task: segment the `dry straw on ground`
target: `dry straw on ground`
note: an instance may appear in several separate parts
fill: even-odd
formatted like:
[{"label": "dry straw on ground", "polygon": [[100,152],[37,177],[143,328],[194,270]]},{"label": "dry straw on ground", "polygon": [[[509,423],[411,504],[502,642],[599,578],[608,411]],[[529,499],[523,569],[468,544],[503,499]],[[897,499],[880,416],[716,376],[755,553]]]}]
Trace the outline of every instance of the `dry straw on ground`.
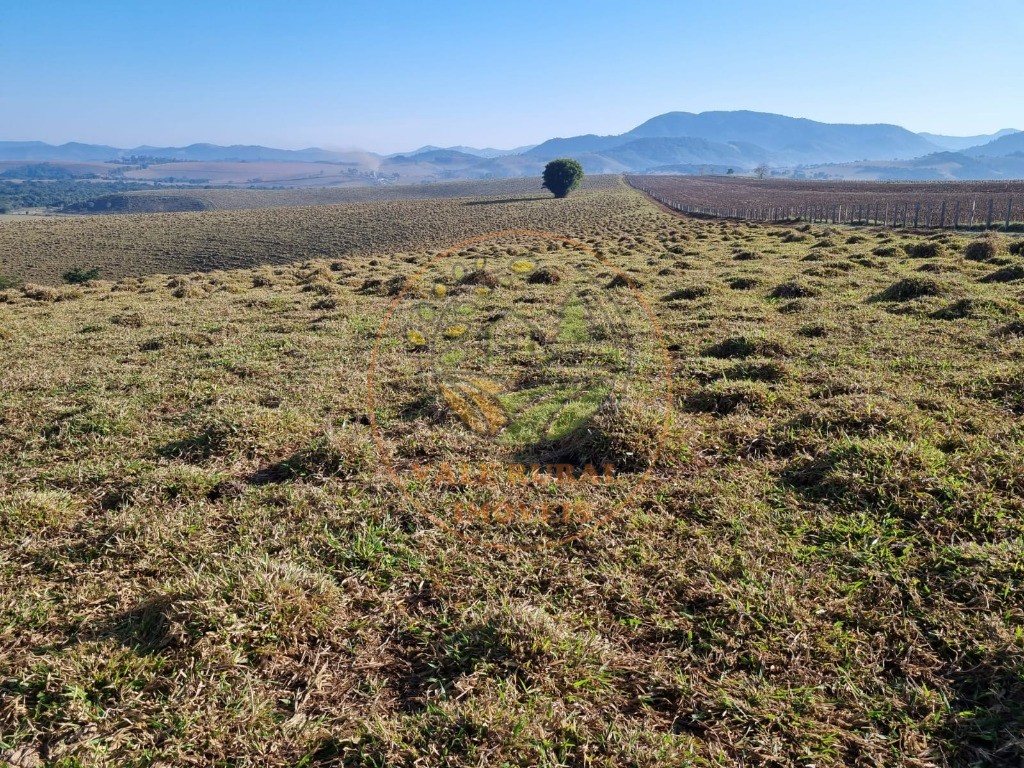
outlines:
[{"label": "dry straw on ground", "polygon": [[[85,253],[108,272],[122,259],[124,279],[76,288],[8,288],[0,296],[0,752],[14,765],[647,765],[1016,765],[1024,758],[1023,438],[1021,386],[1024,290],[1020,269],[1020,250],[997,252],[998,263],[964,258],[968,239],[949,235],[933,253],[912,253],[921,236],[867,231],[851,243],[846,231],[677,220],[629,189],[613,186],[563,201],[375,203],[363,208],[186,214],[23,224],[0,232],[23,246],[37,282]],[[403,504],[383,470],[366,425],[365,363],[390,297],[366,283],[402,279],[440,245],[497,220],[558,230],[587,242],[635,276],[666,329],[679,389],[673,442],[649,494],[592,535],[552,552],[498,552],[466,545]],[[445,458],[443,402],[405,412],[395,447]],[[394,233],[357,258],[346,250],[359,230]],[[175,277],[148,275],[161,267],[254,266]],[[612,450],[627,451],[631,426],[625,422]]]}]

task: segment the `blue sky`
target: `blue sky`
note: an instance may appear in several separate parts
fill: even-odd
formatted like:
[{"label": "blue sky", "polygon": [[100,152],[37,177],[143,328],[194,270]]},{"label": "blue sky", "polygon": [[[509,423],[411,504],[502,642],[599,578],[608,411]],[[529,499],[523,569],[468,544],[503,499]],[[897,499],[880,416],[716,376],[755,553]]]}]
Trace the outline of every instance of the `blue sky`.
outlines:
[{"label": "blue sky", "polygon": [[1024,126],[1020,50],[1024,35],[1024,0],[988,0],[980,6],[949,2],[835,3],[776,0],[723,2],[567,0],[488,2],[322,0],[203,2],[0,0],[0,140],[86,141],[119,146],[185,144],[198,141],[399,151],[425,144],[509,147],[578,133],[620,133],[661,112],[750,108],[833,122],[893,122],[917,131],[971,134]]}]

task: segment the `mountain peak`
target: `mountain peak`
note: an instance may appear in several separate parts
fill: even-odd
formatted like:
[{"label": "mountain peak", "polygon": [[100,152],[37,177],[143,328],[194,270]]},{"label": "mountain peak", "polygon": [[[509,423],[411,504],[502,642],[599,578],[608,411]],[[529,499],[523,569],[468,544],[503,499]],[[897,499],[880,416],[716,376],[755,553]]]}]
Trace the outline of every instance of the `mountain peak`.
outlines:
[{"label": "mountain peak", "polygon": [[[548,160],[566,156],[578,158],[588,173],[696,172],[746,171],[764,162],[776,169],[801,170],[805,167],[870,162],[886,174],[886,164],[902,163],[907,173],[916,173],[921,163],[947,162],[935,153],[961,153],[956,161],[967,175],[974,166],[986,165],[988,176],[1017,175],[1015,168],[1024,147],[1024,134],[1011,129],[967,138],[914,132],[892,124],[839,124],[752,110],[718,110],[701,112],[672,111],[653,117],[621,135],[591,134],[553,138],[539,145],[509,149],[426,145],[410,152],[385,156],[364,152],[340,152],[311,147],[299,150],[283,150],[256,145],[196,143],[181,147],[140,146],[130,149],[70,142],[59,147],[39,142],[0,142],[0,161],[109,161],[132,156],[147,156],[157,163],[168,160],[202,163],[314,162],[346,165],[354,183],[390,173],[399,178],[432,179],[538,175]],[[853,171],[831,169],[827,172],[841,174]]]}]

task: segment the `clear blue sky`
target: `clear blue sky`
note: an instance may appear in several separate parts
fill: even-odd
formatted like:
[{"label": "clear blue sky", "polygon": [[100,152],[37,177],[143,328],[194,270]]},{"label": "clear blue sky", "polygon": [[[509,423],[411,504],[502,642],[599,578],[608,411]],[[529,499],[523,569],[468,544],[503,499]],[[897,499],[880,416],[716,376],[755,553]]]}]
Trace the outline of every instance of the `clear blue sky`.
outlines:
[{"label": "clear blue sky", "polygon": [[0,0],[0,140],[90,141],[128,147],[140,144],[179,145],[198,141],[399,151],[425,144],[509,147],[577,133],[620,133],[661,112],[748,108],[834,122],[893,122],[917,131],[971,134],[1024,126],[1024,78],[1020,56],[1024,33],[1024,0],[988,0],[982,5],[931,0],[847,3],[787,0],[734,0],[727,2],[564,0],[455,1],[261,0],[155,2],[151,0]]}]

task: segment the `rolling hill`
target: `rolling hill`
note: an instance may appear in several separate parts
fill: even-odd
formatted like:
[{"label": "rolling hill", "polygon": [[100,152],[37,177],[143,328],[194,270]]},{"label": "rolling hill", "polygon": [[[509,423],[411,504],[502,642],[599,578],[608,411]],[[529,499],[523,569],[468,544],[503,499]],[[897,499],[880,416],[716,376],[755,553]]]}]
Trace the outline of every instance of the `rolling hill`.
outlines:
[{"label": "rolling hill", "polygon": [[484,148],[479,148],[461,145],[446,147],[441,147],[433,145],[426,145],[415,150],[407,152],[394,153],[388,157],[416,155],[441,150],[453,151],[488,159],[510,155],[520,154],[533,148],[533,145],[526,145],[508,150],[504,150],[490,147]]},{"label": "rolling hill", "polygon": [[674,112],[652,118],[625,135],[632,138],[688,136],[707,139],[745,142],[771,152],[775,160],[796,163],[825,158],[835,162],[871,157],[892,158],[912,158],[934,151],[937,147],[918,135],[896,125],[831,124],[773,114],[745,111],[729,112],[706,112],[698,114]]},{"label": "rolling hill", "polygon": [[1006,157],[1024,153],[1024,133],[1019,132],[1006,135],[985,144],[965,149],[964,154],[973,157]]},{"label": "rolling hill", "polygon": [[164,147],[143,145],[132,148],[119,148],[106,145],[71,142],[60,145],[53,145],[37,141],[0,141],[0,160],[69,160],[111,162],[133,157],[148,157],[182,161],[231,162],[283,161],[300,162],[345,162],[366,154],[360,151],[352,152],[336,152],[315,148],[296,150],[275,149],[257,145],[239,145],[223,146],[206,143],[197,143],[182,147]]},{"label": "rolling hill", "polygon": [[[673,112],[655,117],[619,136],[597,136],[591,135],[553,139],[539,145],[526,154],[545,159],[565,155],[592,153],[621,155],[623,147],[642,139],[701,139],[712,144],[680,145],[666,142],[645,147],[648,151],[636,157],[636,168],[683,162],[719,162],[728,157],[727,162],[750,168],[763,161],[776,165],[849,161],[871,157],[901,159],[913,158],[936,151],[939,147],[916,134],[894,125],[857,125],[831,124],[773,114],[744,111],[699,113]],[[732,148],[728,150],[721,149],[721,144]]]},{"label": "rolling hill", "polygon": [[935,134],[924,132],[917,134],[934,144],[950,151],[961,151],[994,141],[1008,135],[1019,133],[1018,129],[1003,129],[992,134],[969,136],[963,137]]},{"label": "rolling hill", "polygon": [[855,180],[919,181],[968,180],[1012,180],[1024,178],[1024,153],[1010,154],[1002,157],[981,155],[975,156],[966,152],[938,152],[920,158],[896,161],[867,161],[851,163],[808,166],[800,171],[804,177],[822,177]]}]

